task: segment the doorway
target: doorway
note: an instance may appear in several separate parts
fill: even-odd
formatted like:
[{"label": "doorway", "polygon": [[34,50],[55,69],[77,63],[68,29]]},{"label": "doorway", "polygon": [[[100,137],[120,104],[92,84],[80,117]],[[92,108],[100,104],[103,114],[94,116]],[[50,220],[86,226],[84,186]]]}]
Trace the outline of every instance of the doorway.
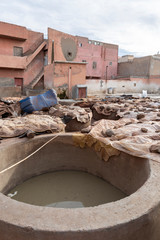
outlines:
[{"label": "doorway", "polygon": [[18,87],[16,86],[21,87],[21,93],[23,90],[23,78],[15,78],[15,86]]}]

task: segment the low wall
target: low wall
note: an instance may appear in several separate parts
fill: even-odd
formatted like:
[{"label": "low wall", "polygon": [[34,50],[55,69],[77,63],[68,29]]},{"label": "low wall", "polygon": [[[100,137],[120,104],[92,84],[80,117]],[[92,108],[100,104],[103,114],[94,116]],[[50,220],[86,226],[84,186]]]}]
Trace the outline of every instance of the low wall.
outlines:
[{"label": "low wall", "polygon": [[21,87],[0,87],[0,98],[7,97],[20,97],[21,95]]},{"label": "low wall", "polygon": [[147,90],[148,93],[159,93],[160,91],[160,79],[155,78],[140,78],[132,77],[128,80],[121,79],[113,80],[86,80],[87,89],[88,95],[104,95],[108,93],[108,88],[113,88],[114,90],[113,94],[114,93],[124,93],[122,94],[131,93],[142,93],[142,90]]},{"label": "low wall", "polygon": [[15,82],[14,78],[4,77],[0,77],[0,87],[14,87],[15,86]]},{"label": "low wall", "polygon": [[160,81],[158,85],[158,81],[154,81],[154,79],[142,78],[137,78],[131,77],[130,80],[119,80],[121,79],[115,80],[108,80],[107,85],[108,88],[115,88],[116,92],[119,93],[142,93],[143,90],[147,90],[148,93],[156,93],[160,92]]},{"label": "low wall", "polygon": [[87,92],[88,95],[105,95],[107,92],[108,85],[106,84],[108,83],[107,80],[102,80],[88,79],[90,80],[86,80]]}]

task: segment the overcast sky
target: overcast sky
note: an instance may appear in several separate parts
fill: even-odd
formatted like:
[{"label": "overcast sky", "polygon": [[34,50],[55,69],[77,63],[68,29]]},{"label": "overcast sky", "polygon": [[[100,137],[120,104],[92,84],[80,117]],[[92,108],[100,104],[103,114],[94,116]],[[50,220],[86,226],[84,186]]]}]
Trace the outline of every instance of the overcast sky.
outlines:
[{"label": "overcast sky", "polygon": [[119,44],[119,55],[132,54],[139,56],[152,55],[160,51],[160,0],[0,0],[0,6],[1,12],[0,17],[0,21],[8,22],[24,26],[33,30],[43,32],[47,35],[47,26],[70,34],[84,36],[93,40],[97,40],[109,43]]}]

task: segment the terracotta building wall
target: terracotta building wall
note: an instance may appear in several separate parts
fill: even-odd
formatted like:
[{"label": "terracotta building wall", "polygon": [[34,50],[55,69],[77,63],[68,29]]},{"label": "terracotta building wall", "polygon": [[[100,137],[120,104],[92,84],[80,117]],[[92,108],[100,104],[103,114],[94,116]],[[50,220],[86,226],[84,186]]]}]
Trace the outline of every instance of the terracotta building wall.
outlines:
[{"label": "terracotta building wall", "polygon": [[[50,88],[53,86],[57,88],[64,85],[68,86],[70,91],[76,85],[82,84],[83,86],[86,82],[86,76],[90,78],[109,79],[117,75],[118,47],[117,45],[101,43],[97,41],[92,41],[90,45],[88,38],[74,36],[49,28],[48,31],[48,65],[44,66],[44,47],[45,47],[43,35],[42,33],[32,31],[20,26],[6,23],[0,22],[0,83],[6,79],[10,78],[13,85],[13,79],[22,77],[24,86],[28,86],[38,75],[44,67],[44,81],[45,87]],[[15,51],[14,47],[22,47],[23,51],[21,56],[14,56]],[[88,62],[88,64],[82,62],[84,61]]]},{"label": "terracotta building wall", "polygon": [[[76,37],[73,36],[56,30],[49,28],[48,29],[48,62],[49,64],[52,63],[52,60],[57,61],[67,61],[67,60],[64,55],[64,51],[68,52],[67,51],[67,50],[72,52],[74,51],[75,53],[75,49],[73,49],[73,47],[77,46],[78,43]],[[63,40],[65,41],[66,39],[66,45],[64,42],[64,46],[62,46]],[[72,62],[74,60],[73,58]],[[77,52],[77,49],[76,50]]]},{"label": "terracotta building wall", "polygon": [[[23,49],[23,53],[31,49],[38,43],[40,44],[43,40],[43,33],[36,32],[29,30],[24,27],[19,26],[7,23],[0,22],[0,54],[5,55],[12,55],[13,57],[13,47],[15,46],[24,48]],[[24,37],[24,39],[21,38]],[[5,31],[4,29],[5,26]],[[25,38],[24,36],[25,34]]]},{"label": "terracotta building wall", "polygon": [[24,42],[23,41],[19,41],[14,39],[8,38],[0,37],[0,54],[3,55],[8,55],[13,56],[13,47],[15,46],[22,47],[24,46]]},{"label": "terracotta building wall", "polygon": [[5,36],[12,38],[24,41],[25,40],[27,39],[27,31],[26,27],[19,26],[17,25],[4,22],[1,22],[0,20],[0,37],[7,37]]},{"label": "terracotta building wall", "polygon": [[[113,78],[117,76],[118,62],[118,46],[116,45],[112,45],[106,44],[105,49],[105,59],[103,67],[103,71],[104,75],[103,76],[105,80],[106,78],[106,72],[107,74],[107,79],[111,79],[113,76]],[[106,69],[107,67],[107,71]]]},{"label": "terracotta building wall", "polygon": [[23,78],[24,74],[24,72],[25,71],[21,70],[15,72],[15,70],[11,69],[9,72],[8,69],[4,68],[6,69],[1,68],[0,71],[0,88],[3,87],[15,87],[15,78]]},{"label": "terracotta building wall", "polygon": [[41,51],[34,59],[27,67],[26,71],[24,73],[24,86],[28,85],[32,80],[36,78],[36,77],[42,69],[44,67],[44,63],[43,61],[44,57],[44,53]]},{"label": "terracotta building wall", "polygon": [[54,64],[52,63],[53,64],[48,64],[48,65],[44,67],[44,85],[46,89],[48,89],[53,88],[54,78]]},{"label": "terracotta building wall", "polygon": [[56,90],[61,89],[69,90],[69,94],[71,97],[72,93],[72,89],[78,84],[85,84],[86,80],[86,64],[81,62],[76,62],[75,60],[77,55],[78,47],[78,41],[76,37],[50,28],[48,30],[48,64],[45,68],[44,72],[45,86],[49,87],[53,86]]},{"label": "terracotta building wall", "polygon": [[[71,74],[70,78],[71,82],[71,87],[72,87],[78,83],[79,84],[85,84],[85,73],[86,75],[85,65],[83,64],[78,63],[74,64],[70,63],[55,63],[54,70],[54,87],[62,86],[66,84],[66,82],[68,85],[69,77],[69,71]],[[66,75],[67,77],[67,82],[66,81]]]},{"label": "terracotta building wall", "polygon": [[68,63],[55,63],[54,66],[54,77],[53,75],[54,83],[54,88],[56,89],[60,88],[64,89],[63,88],[68,90],[69,88],[70,96],[71,98],[74,90],[74,87],[78,84],[82,84],[83,86],[86,82],[86,68],[85,64],[75,63],[76,64]]},{"label": "terracotta building wall", "polygon": [[86,74],[88,78],[98,78],[109,79],[112,77],[117,76],[118,55],[118,47],[117,45],[107,44],[96,41],[89,40],[88,38],[81,37],[77,36],[78,42],[78,51],[76,60],[79,61],[85,61],[88,63],[87,66],[87,74]]},{"label": "terracotta building wall", "polygon": [[31,52],[35,50],[38,46],[39,45],[43,42],[44,38],[43,33],[36,32],[29,30],[28,29],[27,40],[24,45],[24,53],[28,51],[32,51]]},{"label": "terracotta building wall", "polygon": [[16,70],[12,69],[9,70],[5,68],[0,68],[0,78],[8,78],[6,77],[12,78],[17,77],[22,78],[24,74],[24,70],[14,71]]},{"label": "terracotta building wall", "polygon": [[[42,49],[35,54],[37,48],[43,41],[43,33],[36,32],[29,30],[24,27],[19,26],[7,23],[0,22],[0,86],[4,82],[4,77],[9,84],[7,79],[11,79],[11,83],[13,86],[13,79],[17,78],[21,78],[23,81],[23,86],[28,85],[39,73],[43,67],[44,63],[44,53]],[[15,56],[15,51],[14,47],[21,47],[22,51],[20,56]]]}]

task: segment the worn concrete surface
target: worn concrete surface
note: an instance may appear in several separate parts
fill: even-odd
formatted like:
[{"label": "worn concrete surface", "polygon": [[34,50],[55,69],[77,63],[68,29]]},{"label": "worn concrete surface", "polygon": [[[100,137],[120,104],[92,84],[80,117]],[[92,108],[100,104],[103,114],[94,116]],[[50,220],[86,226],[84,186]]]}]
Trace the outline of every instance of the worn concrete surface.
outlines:
[{"label": "worn concrete surface", "polygon": [[[14,239],[19,240],[46,239],[65,240],[72,239],[92,239],[97,240],[102,239],[115,240],[144,240],[158,240],[160,237],[160,187],[159,180],[160,165],[156,162],[151,161],[130,156],[121,152],[119,156],[113,156],[106,162],[98,158],[95,152],[90,148],[82,149],[73,146],[72,136],[66,133],[50,143],[39,152],[23,163],[12,169],[0,175],[0,188],[2,193],[0,195],[0,233],[1,239],[6,240]],[[129,195],[129,196],[119,201],[101,205],[96,207],[77,209],[61,209],[40,207],[18,202],[9,198],[2,194],[7,192],[16,185],[33,176],[46,172],[66,169],[86,171],[103,178]],[[30,140],[24,139],[23,140],[17,139],[4,140],[1,144],[0,149],[1,153],[0,160],[0,171],[17,162],[35,150],[53,136],[50,135],[43,135]]]}]

